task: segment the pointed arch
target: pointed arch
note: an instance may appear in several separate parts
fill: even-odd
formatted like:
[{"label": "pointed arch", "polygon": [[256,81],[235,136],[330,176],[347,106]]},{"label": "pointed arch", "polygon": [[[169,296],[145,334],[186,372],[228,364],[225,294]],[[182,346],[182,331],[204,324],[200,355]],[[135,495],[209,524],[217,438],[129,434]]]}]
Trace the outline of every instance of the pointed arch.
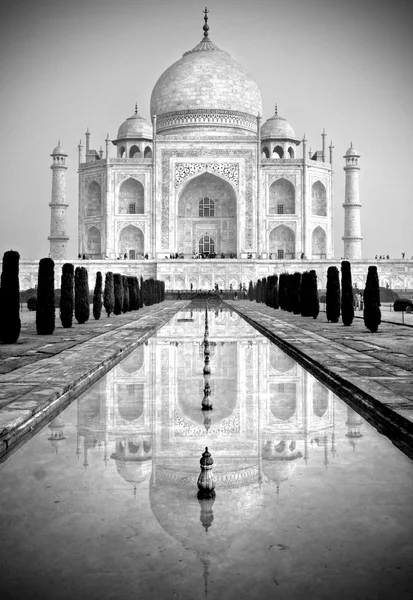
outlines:
[{"label": "pointed arch", "polygon": [[280,225],[271,230],[269,238],[269,251],[275,254],[276,258],[281,259],[295,259],[295,234],[292,229],[284,225]]},{"label": "pointed arch", "polygon": [[284,178],[280,178],[272,183],[269,189],[269,214],[295,214],[295,187],[291,182]]},{"label": "pointed arch", "polygon": [[101,234],[98,228],[93,226],[88,229],[87,236],[87,254],[91,255],[94,258],[101,258]]},{"label": "pointed arch", "polygon": [[140,158],[141,154],[139,147],[137,145],[133,145],[130,149],[129,153],[129,157],[132,158]]},{"label": "pointed arch", "polygon": [[295,367],[296,363],[293,359],[279,348],[273,344],[269,346],[270,350],[270,363],[271,367],[279,373],[285,373],[292,370]]},{"label": "pointed arch", "polygon": [[270,409],[272,414],[277,420],[288,421],[295,415],[297,407],[297,397],[296,382],[281,382],[279,383],[274,383],[270,384]]},{"label": "pointed arch", "polygon": [[124,146],[120,146],[118,149],[118,157],[123,158],[125,157],[126,153],[126,148]]},{"label": "pointed arch", "polygon": [[[280,159],[284,157],[284,152],[283,148],[279,145],[277,145],[276,147],[275,145],[273,152],[274,159],[275,158],[280,158]],[[278,155],[276,156],[274,156],[274,155]]]},{"label": "pointed arch", "polygon": [[288,154],[290,159],[294,159],[295,158],[295,154],[294,149],[291,145],[288,149]]},{"label": "pointed arch", "polygon": [[315,381],[313,384],[312,394],[313,392],[313,412],[317,417],[322,418],[326,412],[328,408],[329,402],[329,390],[323,385]]},{"label": "pointed arch", "polygon": [[86,216],[92,216],[101,215],[101,186],[94,180],[87,185],[86,198]]},{"label": "pointed arch", "polygon": [[270,156],[270,154],[268,149],[265,145],[262,149],[263,158],[264,158],[268,159]]},{"label": "pointed arch", "polygon": [[327,257],[327,238],[326,233],[322,227],[318,226],[312,231],[312,257],[322,259]]},{"label": "pointed arch", "polygon": [[144,402],[144,383],[139,383],[123,384],[117,383],[115,390],[118,412],[121,418],[130,422],[135,421],[143,414]]},{"label": "pointed arch", "polygon": [[120,185],[118,196],[118,214],[144,214],[144,187],[141,182],[133,178],[128,178]]},{"label": "pointed arch", "polygon": [[152,158],[153,155],[152,150],[149,146],[146,146],[144,152],[144,158]]},{"label": "pointed arch", "polygon": [[122,229],[119,235],[119,242],[118,244],[119,252],[122,256],[126,254],[128,258],[133,259],[139,257],[144,254],[144,236],[142,231],[137,227],[133,225],[128,225]]},{"label": "pointed arch", "polygon": [[326,189],[324,185],[320,181],[316,181],[312,186],[312,209],[311,211],[313,215],[322,216],[327,216],[327,198]]}]

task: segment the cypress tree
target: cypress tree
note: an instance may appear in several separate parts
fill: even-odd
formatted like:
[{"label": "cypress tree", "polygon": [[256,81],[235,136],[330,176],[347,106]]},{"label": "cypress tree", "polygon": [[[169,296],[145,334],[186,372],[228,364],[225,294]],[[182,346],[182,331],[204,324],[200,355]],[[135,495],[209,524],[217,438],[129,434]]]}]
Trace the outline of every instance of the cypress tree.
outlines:
[{"label": "cypress tree", "polygon": [[306,317],[312,316],[310,308],[310,272],[306,271],[302,273],[301,282],[301,289],[300,293],[301,297],[301,316]]},{"label": "cypress tree", "polygon": [[144,304],[143,291],[144,293],[143,286],[143,278],[144,277],[140,276],[139,283],[139,308],[142,308]]},{"label": "cypress tree", "polygon": [[132,276],[128,277],[129,298],[129,307],[130,311],[132,311],[136,310],[136,305],[135,288],[135,284],[134,279],[136,279]]},{"label": "cypress tree", "polygon": [[341,301],[342,319],[343,325],[348,326],[352,324],[354,317],[354,302],[352,286],[351,266],[349,261],[342,261],[341,266]]},{"label": "cypress tree", "polygon": [[122,277],[119,273],[115,273],[113,277],[114,283],[114,311],[113,311],[115,315],[119,315],[122,313],[123,303],[123,286]]},{"label": "cypress tree", "polygon": [[20,307],[19,274],[19,252],[11,250],[5,252],[3,256],[0,293],[0,340],[4,343],[9,344],[16,343],[19,337],[21,328],[21,323],[19,311]]},{"label": "cypress tree", "polygon": [[278,296],[279,307],[281,310],[285,310],[285,274],[281,273],[279,277]]},{"label": "cypress tree", "polygon": [[114,310],[115,299],[114,296],[114,287],[113,272],[107,272],[105,276],[104,300],[104,307],[108,317]]},{"label": "cypress tree", "polygon": [[276,274],[274,277],[274,282],[272,290],[272,307],[275,309],[279,309],[279,296],[278,281],[278,277]]},{"label": "cypress tree", "polygon": [[54,261],[50,258],[42,258],[39,263],[37,296],[36,315],[36,330],[39,335],[49,335],[53,334],[55,327],[54,277]]},{"label": "cypress tree", "polygon": [[96,278],[93,299],[93,315],[95,320],[99,320],[101,315],[102,307],[102,274],[99,270],[96,275]]},{"label": "cypress tree", "polygon": [[129,311],[130,310],[129,301],[129,289],[128,280],[127,276],[122,276],[123,299],[122,306],[122,312],[125,313]]},{"label": "cypress tree", "polygon": [[88,275],[87,269],[84,267],[77,267],[75,270],[75,317],[79,324],[84,324],[89,320],[90,312],[89,296]]},{"label": "cypress tree", "polygon": [[315,270],[310,270],[308,283],[309,287],[309,293],[308,291],[309,299],[309,310],[311,315],[315,320],[318,316],[320,307],[319,303],[319,299],[317,283],[317,275]]},{"label": "cypress tree", "polygon": [[368,271],[365,288],[363,296],[364,304],[363,316],[365,325],[372,333],[376,333],[381,322],[380,298],[379,283],[377,271],[377,266],[369,266]]},{"label": "cypress tree", "polygon": [[65,263],[62,268],[61,285],[60,310],[60,317],[63,328],[71,328],[73,321],[74,297],[74,266],[70,263]]},{"label": "cypress tree", "polygon": [[256,289],[256,301],[257,303],[261,303],[261,290],[262,286],[261,279],[258,279]]},{"label": "cypress tree", "polygon": [[266,302],[267,286],[267,278],[265,277],[263,277],[261,281],[261,303],[265,303]]},{"label": "cypress tree", "polygon": [[337,323],[340,316],[340,288],[339,273],[337,267],[333,266],[329,266],[327,273],[326,300],[326,314],[328,322]]},{"label": "cypress tree", "polygon": [[248,290],[248,297],[251,302],[253,299],[253,287],[252,280],[250,280]]},{"label": "cypress tree", "polygon": [[295,314],[301,314],[301,273],[296,272],[292,275],[291,284],[292,291],[291,306],[292,312]]}]

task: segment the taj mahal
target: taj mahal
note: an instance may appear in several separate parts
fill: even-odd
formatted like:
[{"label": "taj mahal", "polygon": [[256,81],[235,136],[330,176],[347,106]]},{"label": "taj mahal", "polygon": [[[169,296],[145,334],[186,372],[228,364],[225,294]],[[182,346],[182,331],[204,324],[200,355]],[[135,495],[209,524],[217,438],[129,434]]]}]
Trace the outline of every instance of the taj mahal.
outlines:
[{"label": "taj mahal", "polygon": [[[359,187],[360,156],[352,144],[341,160],[346,184],[344,198],[334,198],[333,164],[334,149],[324,130],[320,133],[319,150],[311,151],[304,135],[297,136],[291,124],[275,110],[268,120],[262,119],[262,95],[252,76],[226,52],[215,45],[209,37],[208,12],[205,8],[202,40],[168,68],[157,80],[150,99],[151,124],[139,114],[138,107],[120,126],[115,139],[105,138],[105,150],[92,149],[89,129],[78,147],[78,256],[72,263],[86,258],[91,276],[100,269],[163,279],[168,289],[208,289],[217,285],[225,289],[277,272],[316,269],[321,287],[325,285],[327,266],[339,260],[334,258],[333,220],[336,210],[344,210],[343,256],[353,263],[353,281],[363,286],[369,261],[363,260]],[[57,271],[68,260],[66,214],[69,205],[65,193],[66,153],[60,144],[53,150],[50,243],[50,255],[56,262]],[[400,261],[391,261],[378,268],[382,284],[395,288],[413,287],[413,269]],[[21,261],[21,278],[25,287],[32,285],[35,269]],[[336,165],[336,175],[342,170]]]}]

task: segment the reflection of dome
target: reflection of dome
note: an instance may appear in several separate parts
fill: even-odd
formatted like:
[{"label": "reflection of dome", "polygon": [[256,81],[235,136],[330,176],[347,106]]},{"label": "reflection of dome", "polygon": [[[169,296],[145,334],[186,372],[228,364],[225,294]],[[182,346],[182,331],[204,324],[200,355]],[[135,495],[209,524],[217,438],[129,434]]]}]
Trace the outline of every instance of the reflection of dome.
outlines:
[{"label": "reflection of dome", "polygon": [[130,461],[125,461],[117,459],[115,461],[117,472],[123,479],[134,486],[148,479],[152,471],[152,462],[148,456],[149,460]]},{"label": "reflection of dome", "polygon": [[[193,126],[201,125],[239,127],[256,131],[256,116],[262,112],[261,94],[256,83],[246,70],[226,53],[215,46],[207,36],[195,48],[187,52],[161,75],[154,87],[151,98],[151,113],[160,116],[178,112],[187,116],[174,126]],[[158,123],[158,129],[167,128],[174,125],[164,120]],[[242,114],[253,116],[255,119],[242,119]]]},{"label": "reflection of dome", "polygon": [[270,118],[262,125],[261,130],[261,140],[270,139],[276,139],[285,138],[295,140],[295,133],[293,129],[286,119],[276,114]]},{"label": "reflection of dome", "polygon": [[278,485],[282,482],[288,480],[291,475],[297,466],[297,462],[286,460],[281,460],[279,461],[263,461],[263,472],[267,478]]},{"label": "reflection of dome", "polygon": [[128,118],[123,122],[119,128],[117,136],[117,140],[130,139],[135,139],[139,138],[142,139],[151,140],[153,136],[152,131],[152,127],[147,120],[140,116],[136,108],[135,114]]}]

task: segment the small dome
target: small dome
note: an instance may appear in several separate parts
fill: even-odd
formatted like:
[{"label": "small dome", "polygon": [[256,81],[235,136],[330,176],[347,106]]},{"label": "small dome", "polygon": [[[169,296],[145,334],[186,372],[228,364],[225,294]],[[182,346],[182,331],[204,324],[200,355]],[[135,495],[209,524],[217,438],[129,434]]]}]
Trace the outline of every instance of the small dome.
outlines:
[{"label": "small dome", "polygon": [[277,139],[282,138],[295,139],[295,133],[292,127],[286,120],[286,119],[280,116],[276,113],[273,117],[269,118],[261,127],[261,139]]},{"label": "small dome", "polygon": [[347,151],[345,155],[346,156],[355,156],[359,157],[360,156],[356,150],[351,143],[351,146]]},{"label": "small dome", "polygon": [[67,156],[67,154],[63,148],[60,144],[60,139],[58,143],[58,144],[54,149],[52,153],[52,156],[57,154],[58,155],[62,155]]},{"label": "small dome", "polygon": [[134,114],[123,122],[119,128],[117,136],[117,140],[126,139],[134,139],[139,138],[152,139],[152,127],[145,118],[139,115],[136,108]]}]

